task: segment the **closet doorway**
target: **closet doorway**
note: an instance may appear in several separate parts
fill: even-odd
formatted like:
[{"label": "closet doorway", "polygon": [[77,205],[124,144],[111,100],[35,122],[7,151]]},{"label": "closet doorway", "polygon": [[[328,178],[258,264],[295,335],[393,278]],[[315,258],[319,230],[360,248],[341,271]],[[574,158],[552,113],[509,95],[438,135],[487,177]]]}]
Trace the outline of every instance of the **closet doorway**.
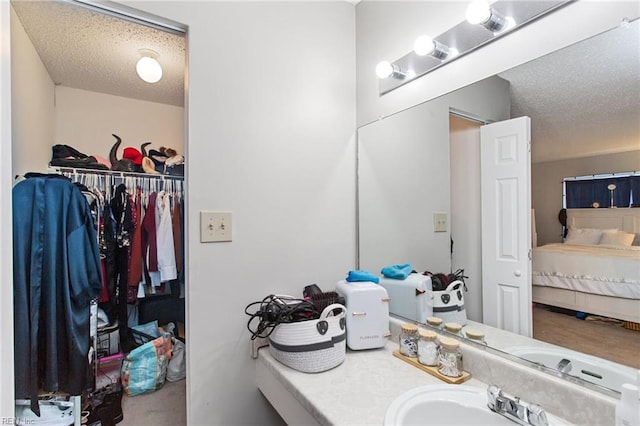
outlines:
[{"label": "closet doorway", "polygon": [[[113,3],[101,4],[76,1],[31,1],[11,0],[12,82],[12,176],[19,176],[29,172],[63,173],[78,182],[92,185],[106,196],[113,196],[113,189],[104,176],[112,173],[96,167],[95,172],[79,173],[49,166],[55,155],[52,147],[61,145],[95,158],[97,163],[111,166],[115,160],[130,159],[142,174],[124,172],[110,176],[110,182],[124,185],[134,201],[139,194],[143,215],[151,194],[164,192],[171,206],[172,219],[181,236],[180,247],[175,244],[176,278],[157,281],[143,267],[141,284],[132,300],[127,300],[127,327],[155,320],[162,326],[170,321],[176,323],[178,335],[188,341],[186,319],[187,268],[185,214],[187,201],[185,180],[187,136],[186,107],[186,27],[171,21],[141,13]],[[154,424],[186,424],[186,380],[180,380],[147,395],[123,398],[124,419],[121,425]],[[136,71],[136,64],[142,57],[155,59],[161,65],[161,79],[154,83],[143,81]],[[142,168],[141,157],[147,157],[146,168]],[[121,144],[113,149],[119,139]]]}]

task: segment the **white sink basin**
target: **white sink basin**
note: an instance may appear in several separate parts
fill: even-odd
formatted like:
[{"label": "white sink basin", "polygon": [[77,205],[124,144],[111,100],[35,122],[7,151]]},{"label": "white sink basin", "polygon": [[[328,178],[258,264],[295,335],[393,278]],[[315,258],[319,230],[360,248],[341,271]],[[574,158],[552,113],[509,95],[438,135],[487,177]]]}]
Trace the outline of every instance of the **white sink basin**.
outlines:
[{"label": "white sink basin", "polygon": [[491,411],[487,406],[487,395],[484,389],[462,385],[444,385],[431,385],[418,387],[405,392],[393,401],[387,410],[384,421],[384,426],[397,425],[423,425],[427,424],[442,425],[513,425],[513,422]]},{"label": "white sink basin", "polygon": [[[487,405],[487,393],[485,389],[463,385],[451,385],[444,384],[417,387],[404,393],[394,400],[387,409],[383,424],[387,426],[393,425],[397,426],[420,425],[430,424],[442,426],[451,425],[470,425],[509,425],[514,426],[514,422],[490,410]],[[548,420],[550,425],[561,425],[565,423],[547,413]]]}]

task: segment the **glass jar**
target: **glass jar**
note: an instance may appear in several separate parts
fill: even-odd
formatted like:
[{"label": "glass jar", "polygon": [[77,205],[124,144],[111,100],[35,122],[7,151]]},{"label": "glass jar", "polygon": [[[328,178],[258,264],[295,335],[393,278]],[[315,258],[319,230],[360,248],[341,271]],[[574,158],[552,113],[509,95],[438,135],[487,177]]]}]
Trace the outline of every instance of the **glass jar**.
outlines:
[{"label": "glass jar", "polygon": [[417,349],[419,336],[418,335],[418,327],[414,324],[406,323],[401,325],[401,332],[399,338],[399,350],[401,354],[409,357],[416,358],[417,356]]},{"label": "glass jar", "polygon": [[427,324],[431,326],[436,328],[441,329],[443,321],[441,318],[435,317],[427,317],[426,320]]},{"label": "glass jar", "polygon": [[453,334],[460,335],[460,332],[462,328],[462,325],[458,323],[450,322],[452,323],[445,323],[444,326],[444,330],[445,330]]},{"label": "glass jar", "polygon": [[442,374],[449,377],[460,377],[463,372],[462,354],[459,347],[459,342],[455,339],[444,337],[440,337],[440,344],[438,356],[438,371]]},{"label": "glass jar", "polygon": [[420,330],[419,333],[420,339],[418,343],[418,360],[421,364],[429,366],[434,366],[438,365],[438,351],[439,345],[437,341],[437,335],[435,332],[428,330]]},{"label": "glass jar", "polygon": [[465,333],[468,339],[481,343],[486,345],[487,344],[484,338],[484,333],[480,330],[470,329],[466,329]]}]

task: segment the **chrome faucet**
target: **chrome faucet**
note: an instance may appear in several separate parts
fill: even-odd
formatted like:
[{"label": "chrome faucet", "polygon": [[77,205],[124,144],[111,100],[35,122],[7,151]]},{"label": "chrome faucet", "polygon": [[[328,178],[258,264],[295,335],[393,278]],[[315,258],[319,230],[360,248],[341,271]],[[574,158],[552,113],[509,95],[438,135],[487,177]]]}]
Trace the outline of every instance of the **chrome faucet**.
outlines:
[{"label": "chrome faucet", "polygon": [[493,411],[521,425],[530,426],[548,426],[548,420],[545,412],[542,407],[536,404],[526,404],[520,401],[519,397],[510,398],[502,393],[501,389],[496,385],[490,385],[487,390],[488,401],[487,405]]},{"label": "chrome faucet", "polygon": [[569,373],[571,370],[572,366],[571,361],[565,358],[563,358],[563,359],[559,361],[555,368],[556,368],[556,370],[562,373]]}]

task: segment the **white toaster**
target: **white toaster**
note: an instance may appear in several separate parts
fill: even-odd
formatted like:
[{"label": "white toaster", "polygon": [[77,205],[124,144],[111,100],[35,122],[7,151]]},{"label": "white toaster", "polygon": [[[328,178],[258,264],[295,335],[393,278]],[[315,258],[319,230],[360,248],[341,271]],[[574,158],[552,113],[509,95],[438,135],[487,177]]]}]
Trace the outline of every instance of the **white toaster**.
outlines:
[{"label": "white toaster", "polygon": [[390,334],[389,329],[389,299],[386,289],[372,282],[349,282],[342,280],[336,284],[336,292],[345,298],[345,304],[347,312],[346,319],[347,346],[353,350],[359,350],[384,347]]},{"label": "white toaster", "polygon": [[389,307],[390,312],[401,317],[422,323],[426,323],[426,318],[433,315],[433,294],[431,277],[415,273],[409,275],[406,279],[402,280],[381,277],[379,285],[385,288],[390,298]]}]

